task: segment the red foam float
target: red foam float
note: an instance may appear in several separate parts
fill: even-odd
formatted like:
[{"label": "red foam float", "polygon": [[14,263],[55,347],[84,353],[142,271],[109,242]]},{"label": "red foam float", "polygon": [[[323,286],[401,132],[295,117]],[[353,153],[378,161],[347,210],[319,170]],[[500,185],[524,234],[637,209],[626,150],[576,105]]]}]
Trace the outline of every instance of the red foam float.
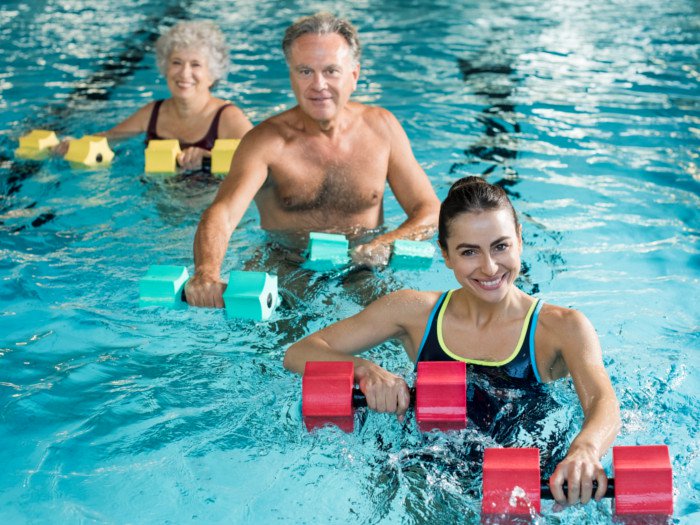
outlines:
[{"label": "red foam float", "polygon": [[467,380],[465,363],[457,361],[440,361],[438,362],[419,362],[417,366],[416,391],[416,417],[420,430],[424,432],[430,431],[435,429],[443,431],[465,428],[467,423],[467,407],[466,390]]},{"label": "red foam float", "polygon": [[352,432],[354,427],[354,410],[352,404],[352,393],[354,382],[354,364],[350,362],[307,361],[302,381],[302,415],[306,426],[309,431],[327,424],[332,424],[336,425],[346,432]]},{"label": "red foam float", "polygon": [[668,447],[664,445],[652,445],[650,446],[621,446],[613,447],[613,467],[615,479],[615,513],[619,515],[659,515],[668,516],[673,514],[673,479]]},{"label": "red foam float", "polygon": [[482,487],[482,513],[488,515],[504,515],[529,516],[534,512],[539,513],[541,508],[539,450],[535,448],[487,448],[484,453]]}]

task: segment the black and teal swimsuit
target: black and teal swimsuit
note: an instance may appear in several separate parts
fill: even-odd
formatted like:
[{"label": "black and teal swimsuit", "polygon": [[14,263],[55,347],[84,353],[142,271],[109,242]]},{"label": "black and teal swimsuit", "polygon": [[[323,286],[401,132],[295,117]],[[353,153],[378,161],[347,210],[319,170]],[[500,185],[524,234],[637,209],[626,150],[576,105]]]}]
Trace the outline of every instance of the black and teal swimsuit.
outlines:
[{"label": "black and teal swimsuit", "polygon": [[[509,415],[513,416],[522,415],[521,409],[540,396],[543,391],[542,382],[537,369],[535,354],[535,332],[539,313],[543,303],[539,300],[535,300],[526,314],[520,336],[515,348],[509,357],[499,362],[481,361],[461,357],[448,348],[443,338],[442,321],[453,291],[448,291],[441,295],[430,315],[422,341],[419,347],[417,361],[444,361],[455,360],[467,363],[467,388],[468,418],[485,431],[494,434]],[[506,426],[519,423],[512,421]]]}]

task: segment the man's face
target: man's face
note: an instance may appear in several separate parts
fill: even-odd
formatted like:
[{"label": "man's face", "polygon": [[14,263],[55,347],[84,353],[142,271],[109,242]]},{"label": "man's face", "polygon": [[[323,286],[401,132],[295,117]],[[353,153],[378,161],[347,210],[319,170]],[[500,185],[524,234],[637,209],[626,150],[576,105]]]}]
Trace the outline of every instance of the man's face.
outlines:
[{"label": "man's face", "polygon": [[350,47],[342,36],[335,34],[322,35],[305,34],[294,41],[290,49],[290,79],[293,91],[302,110],[311,118],[321,123],[326,123],[336,119],[356,88],[360,67],[352,59]]}]

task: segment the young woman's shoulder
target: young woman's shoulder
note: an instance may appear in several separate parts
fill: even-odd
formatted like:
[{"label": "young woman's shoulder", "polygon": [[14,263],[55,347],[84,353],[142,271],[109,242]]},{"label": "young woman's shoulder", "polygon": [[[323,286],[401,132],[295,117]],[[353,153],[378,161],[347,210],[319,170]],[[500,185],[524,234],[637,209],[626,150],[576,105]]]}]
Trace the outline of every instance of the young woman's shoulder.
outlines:
[{"label": "young woman's shoulder", "polygon": [[591,323],[583,313],[577,310],[547,303],[544,303],[539,316],[539,325],[544,331],[552,335],[574,335],[593,328]]},{"label": "young woman's shoulder", "polygon": [[577,310],[549,304],[544,304],[539,316],[536,334],[536,343],[538,358],[538,367],[541,367],[541,374],[545,380],[555,380],[565,376],[570,372],[571,366],[582,360],[590,360],[590,355],[597,359],[600,355],[600,348],[597,336],[591,323],[583,313]]},{"label": "young woman's shoulder", "polygon": [[442,293],[435,291],[422,291],[407,289],[403,289],[388,294],[375,301],[372,305],[383,310],[397,314],[399,317],[411,319],[431,311]]}]

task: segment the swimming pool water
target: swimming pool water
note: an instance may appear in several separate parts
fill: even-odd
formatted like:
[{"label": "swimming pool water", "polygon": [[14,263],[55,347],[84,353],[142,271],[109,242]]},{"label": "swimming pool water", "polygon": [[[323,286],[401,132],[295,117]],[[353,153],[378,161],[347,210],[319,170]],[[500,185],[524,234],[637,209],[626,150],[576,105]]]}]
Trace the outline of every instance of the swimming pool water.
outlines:
[{"label": "swimming pool water", "polygon": [[[437,256],[431,269],[419,274],[390,270],[337,276],[310,275],[286,260],[288,253],[257,227],[257,211],[250,209],[230,245],[225,269],[247,266],[280,271],[283,303],[271,323],[228,322],[220,311],[137,309],[137,281],[151,263],[191,264],[191,244],[199,215],[212,199],[217,185],[201,181],[164,180],[144,175],[141,138],[116,145],[116,162],[108,169],[76,172],[57,159],[32,164],[12,159],[18,136],[32,128],[48,127],[73,136],[102,129],[167,91],[155,68],[152,47],[156,32],[180,18],[214,18],[230,38],[234,68],[216,93],[239,104],[255,123],[294,104],[279,44],[284,29],[295,17],[324,8],[347,16],[359,26],[363,47],[362,75],[355,99],[389,108],[405,126],[417,157],[442,199],[454,178],[478,173],[506,187],[522,217],[525,241],[523,288],[551,302],[579,309],[591,319],[601,339],[606,365],[621,403],[623,427],[616,444],[669,444],[674,469],[675,523],[692,524],[700,520],[698,314],[700,139],[700,17],[697,1],[607,1],[395,2],[148,1],[102,2],[47,0],[30,4],[9,0],[0,7],[0,253],[0,521],[4,523],[470,523],[479,521],[480,465],[469,460],[492,440],[471,429],[458,434],[419,434],[411,417],[403,427],[387,416],[368,414],[352,435],[330,428],[308,435],[299,416],[300,379],[282,370],[283,350],[300,336],[353,313],[379,294],[404,287],[441,290],[456,284]],[[583,419],[571,382],[562,380],[549,388],[561,407],[545,418],[537,435],[514,428],[512,439],[524,445],[565,449]],[[610,523],[608,501],[555,513],[547,503],[538,523]],[[410,377],[412,367],[397,344],[388,343],[371,354],[392,370]],[[385,216],[390,227],[401,223],[402,211],[388,193]]]}]

